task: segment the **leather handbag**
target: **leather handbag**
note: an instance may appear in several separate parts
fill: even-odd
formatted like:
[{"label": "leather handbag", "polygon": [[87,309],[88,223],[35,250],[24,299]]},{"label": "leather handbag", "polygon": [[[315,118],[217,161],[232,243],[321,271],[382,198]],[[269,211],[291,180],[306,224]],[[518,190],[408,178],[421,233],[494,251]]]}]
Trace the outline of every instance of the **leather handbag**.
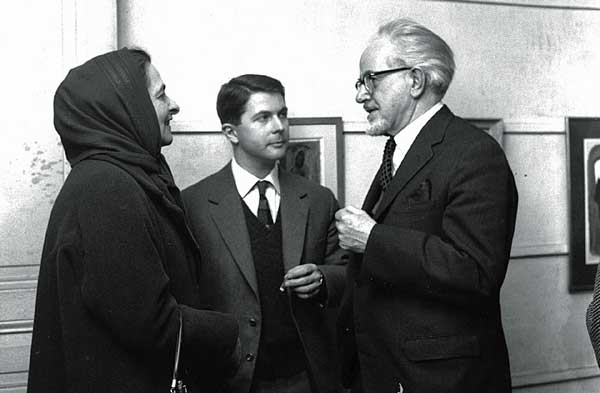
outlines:
[{"label": "leather handbag", "polygon": [[182,316],[180,311],[179,314],[179,328],[176,347],[175,359],[171,386],[170,393],[187,393],[187,388],[182,379],[179,377],[178,372],[181,347],[182,337]]}]

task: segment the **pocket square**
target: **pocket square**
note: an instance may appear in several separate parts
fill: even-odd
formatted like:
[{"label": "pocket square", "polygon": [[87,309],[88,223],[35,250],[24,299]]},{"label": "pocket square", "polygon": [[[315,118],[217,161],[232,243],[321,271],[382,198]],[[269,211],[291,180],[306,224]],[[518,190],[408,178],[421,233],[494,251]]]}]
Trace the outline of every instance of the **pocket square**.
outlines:
[{"label": "pocket square", "polygon": [[431,184],[430,180],[426,179],[426,180],[419,184],[418,188],[411,194],[409,195],[408,199],[409,203],[415,203],[427,201],[431,200]]}]

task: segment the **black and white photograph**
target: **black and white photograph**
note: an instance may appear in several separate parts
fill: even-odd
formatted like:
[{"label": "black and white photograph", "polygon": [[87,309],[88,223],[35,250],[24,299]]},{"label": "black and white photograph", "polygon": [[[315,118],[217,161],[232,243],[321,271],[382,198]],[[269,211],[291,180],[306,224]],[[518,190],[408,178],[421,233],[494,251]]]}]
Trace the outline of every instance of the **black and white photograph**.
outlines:
[{"label": "black and white photograph", "polygon": [[600,195],[600,0],[340,0],[336,1],[214,0],[145,1],[141,0],[26,0],[4,2],[0,39],[4,130],[0,152],[0,393],[600,393]]}]

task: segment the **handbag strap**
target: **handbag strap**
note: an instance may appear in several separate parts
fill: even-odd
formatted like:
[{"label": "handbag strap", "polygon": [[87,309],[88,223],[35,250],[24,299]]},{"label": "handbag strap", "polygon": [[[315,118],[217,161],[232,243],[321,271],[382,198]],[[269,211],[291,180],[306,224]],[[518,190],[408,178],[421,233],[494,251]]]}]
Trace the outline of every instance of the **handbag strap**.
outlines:
[{"label": "handbag strap", "polygon": [[171,387],[171,391],[175,391],[177,384],[178,371],[180,354],[181,345],[182,337],[182,318],[181,311],[179,311],[179,329],[178,333],[174,365],[172,381]]}]

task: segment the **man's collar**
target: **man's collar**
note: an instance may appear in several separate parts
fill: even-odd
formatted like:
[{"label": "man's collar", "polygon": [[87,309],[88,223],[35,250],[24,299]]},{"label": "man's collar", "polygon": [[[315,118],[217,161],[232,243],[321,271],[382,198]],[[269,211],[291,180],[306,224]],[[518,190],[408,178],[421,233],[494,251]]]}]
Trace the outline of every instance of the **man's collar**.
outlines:
[{"label": "man's collar", "polygon": [[280,194],[280,186],[278,168],[278,164],[275,164],[271,171],[262,179],[255,176],[239,165],[233,156],[231,163],[232,172],[238,193],[244,198],[254,187],[256,183],[261,180],[269,181],[273,186],[278,194]]},{"label": "man's collar", "polygon": [[393,136],[397,144],[399,141],[399,137],[403,140],[403,136],[414,135],[418,134],[425,125],[444,105],[441,101],[439,101],[417,118],[410,123],[405,127]]}]

